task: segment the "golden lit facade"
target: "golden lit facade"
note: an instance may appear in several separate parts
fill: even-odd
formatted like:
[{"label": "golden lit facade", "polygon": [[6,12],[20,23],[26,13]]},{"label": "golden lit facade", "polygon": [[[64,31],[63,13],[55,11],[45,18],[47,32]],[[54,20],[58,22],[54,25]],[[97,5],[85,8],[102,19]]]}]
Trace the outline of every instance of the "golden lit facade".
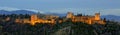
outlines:
[{"label": "golden lit facade", "polygon": [[38,20],[37,15],[31,15],[31,24],[34,25],[35,25],[35,24]]},{"label": "golden lit facade", "polygon": [[72,12],[68,12],[66,18],[73,18],[73,13]]},{"label": "golden lit facade", "polygon": [[[59,23],[65,22],[67,19],[71,19],[72,22],[84,22],[84,23],[88,23],[88,24],[94,24],[94,23],[105,24],[104,20],[102,20],[100,19],[100,13],[95,13],[95,16],[77,16],[73,14],[72,12],[69,12],[67,13],[66,18],[62,18],[63,20],[55,20],[59,18],[59,16],[47,15],[47,16],[45,16],[46,17],[40,18],[36,14],[31,15],[30,19],[16,19],[15,22],[19,22],[19,23],[30,23],[31,25],[35,25],[36,23],[47,23],[47,24],[55,24],[58,21]],[[68,18],[66,19],[66,18]]]},{"label": "golden lit facade", "polygon": [[105,24],[105,22],[104,21],[100,19],[100,13],[95,13],[95,16],[76,16],[72,14],[74,13],[68,12],[68,13],[66,17],[66,18],[70,18],[72,21],[73,22],[84,22],[90,24],[98,23],[101,24]]},{"label": "golden lit facade", "polygon": [[22,23],[30,23],[31,25],[35,25],[35,23],[46,23],[51,24],[55,24],[56,20],[55,22],[55,19],[48,19],[50,20],[46,19],[42,19],[38,18],[38,16],[36,14],[32,14],[34,15],[31,15],[30,21],[29,19],[16,19],[15,22]]},{"label": "golden lit facade", "polygon": [[48,19],[55,19],[59,18],[59,16],[51,15],[47,15],[43,18]]}]

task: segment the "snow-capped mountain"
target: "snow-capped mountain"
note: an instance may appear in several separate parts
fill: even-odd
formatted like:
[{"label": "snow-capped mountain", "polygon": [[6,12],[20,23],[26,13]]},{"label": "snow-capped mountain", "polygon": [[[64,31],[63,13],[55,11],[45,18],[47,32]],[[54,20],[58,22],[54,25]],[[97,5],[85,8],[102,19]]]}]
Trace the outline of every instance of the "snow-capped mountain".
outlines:
[{"label": "snow-capped mountain", "polygon": [[15,14],[36,14],[36,12],[25,10],[16,10],[12,11],[0,10],[0,14],[6,14],[4,15]]}]

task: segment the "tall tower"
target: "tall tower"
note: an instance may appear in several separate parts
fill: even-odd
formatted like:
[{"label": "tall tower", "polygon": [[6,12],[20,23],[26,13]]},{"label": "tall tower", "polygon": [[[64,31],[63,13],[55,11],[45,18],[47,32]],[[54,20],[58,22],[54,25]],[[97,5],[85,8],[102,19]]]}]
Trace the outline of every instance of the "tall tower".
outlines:
[{"label": "tall tower", "polygon": [[66,18],[72,18],[73,17],[73,13],[72,12],[68,12]]},{"label": "tall tower", "polygon": [[95,13],[95,20],[100,20],[100,13]]},{"label": "tall tower", "polygon": [[32,16],[31,14],[31,24],[34,25],[35,25],[35,21],[37,20],[37,15],[33,14]]},{"label": "tall tower", "polygon": [[51,23],[54,24],[55,23],[55,19],[51,19]]}]

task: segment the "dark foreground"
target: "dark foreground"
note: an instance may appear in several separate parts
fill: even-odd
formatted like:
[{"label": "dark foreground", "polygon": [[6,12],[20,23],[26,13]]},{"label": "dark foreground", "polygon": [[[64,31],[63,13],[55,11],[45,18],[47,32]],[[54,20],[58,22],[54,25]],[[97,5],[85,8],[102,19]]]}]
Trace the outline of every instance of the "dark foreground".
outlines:
[{"label": "dark foreground", "polygon": [[1,22],[0,25],[0,35],[120,35],[120,25],[116,22],[111,22],[109,21],[105,23],[107,24],[103,25],[97,24],[89,25],[85,23],[79,22],[75,23],[71,22],[67,22],[59,23],[54,25],[48,24],[44,24],[36,23],[36,25],[34,26],[31,25],[26,23],[27,24],[17,23],[11,22],[7,21],[9,22]]}]

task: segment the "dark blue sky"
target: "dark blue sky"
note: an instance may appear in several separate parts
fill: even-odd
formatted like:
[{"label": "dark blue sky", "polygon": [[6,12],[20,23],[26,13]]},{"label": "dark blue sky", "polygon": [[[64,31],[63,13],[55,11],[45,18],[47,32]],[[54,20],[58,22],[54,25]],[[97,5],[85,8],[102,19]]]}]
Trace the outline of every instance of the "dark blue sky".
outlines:
[{"label": "dark blue sky", "polygon": [[53,12],[58,13],[56,12],[61,13],[63,13],[69,11],[74,11],[76,13],[80,12],[81,13],[89,13],[90,14],[94,12],[90,12],[88,11],[94,11],[95,12],[96,11],[102,11],[102,14],[106,14],[104,15],[109,14],[116,15],[120,15],[120,0],[0,0],[0,7],[5,7],[10,8],[8,7],[12,8],[25,9],[32,9],[39,10],[43,12],[47,12],[45,11],[49,12]]}]

